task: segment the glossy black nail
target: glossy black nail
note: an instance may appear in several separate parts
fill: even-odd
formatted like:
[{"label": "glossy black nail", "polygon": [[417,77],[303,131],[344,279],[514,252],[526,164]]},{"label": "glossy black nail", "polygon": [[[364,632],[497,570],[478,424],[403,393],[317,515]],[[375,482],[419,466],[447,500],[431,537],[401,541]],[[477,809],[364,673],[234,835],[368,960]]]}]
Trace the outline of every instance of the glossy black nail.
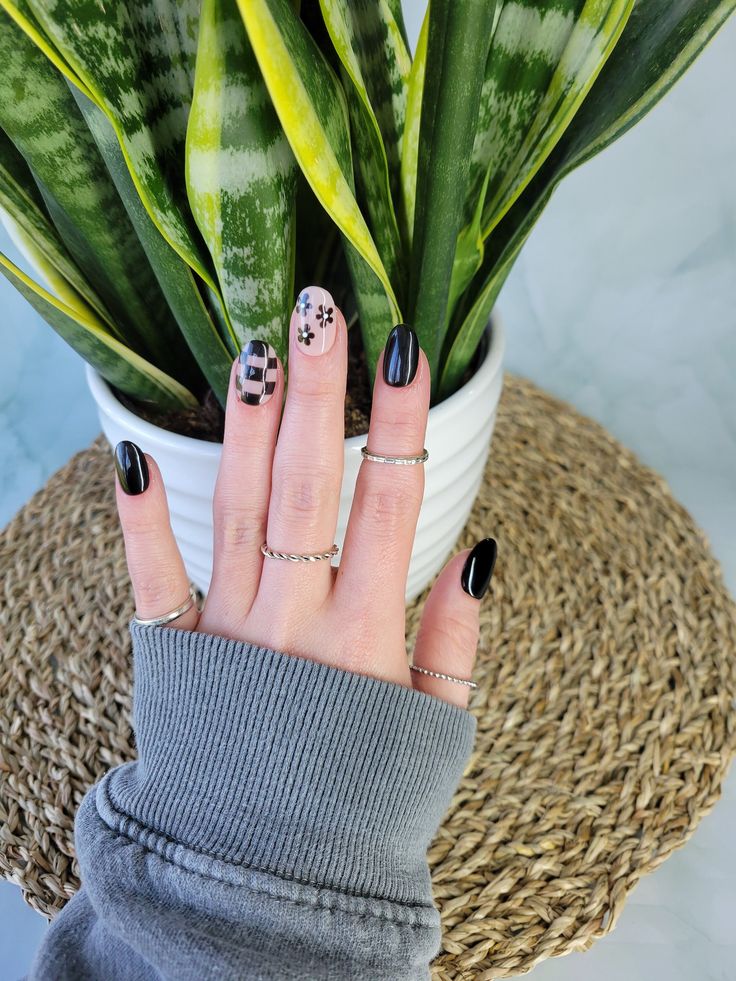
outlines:
[{"label": "glossy black nail", "polygon": [[383,378],[385,383],[394,387],[404,387],[410,384],[415,377],[419,361],[419,344],[417,336],[412,328],[403,324],[399,324],[391,330],[386,343],[383,366]]},{"label": "glossy black nail", "polygon": [[125,440],[117,444],[114,455],[117,474],[120,484],[124,492],[129,495],[137,495],[143,493],[149,485],[149,471],[146,459],[140,448],[133,442]]},{"label": "glossy black nail", "polygon": [[497,542],[492,538],[487,538],[480,541],[474,546],[464,565],[461,576],[461,585],[465,592],[479,600],[485,595],[490,583],[497,557]]}]

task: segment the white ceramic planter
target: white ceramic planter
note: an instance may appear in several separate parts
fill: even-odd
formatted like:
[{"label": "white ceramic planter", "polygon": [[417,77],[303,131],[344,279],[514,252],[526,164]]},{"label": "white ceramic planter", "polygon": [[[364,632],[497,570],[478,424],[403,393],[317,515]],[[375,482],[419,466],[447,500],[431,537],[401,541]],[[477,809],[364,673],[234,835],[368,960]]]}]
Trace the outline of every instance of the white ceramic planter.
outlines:
[{"label": "white ceramic planter", "polygon": [[[502,364],[505,344],[501,323],[495,318],[486,333],[487,350],[478,371],[460,390],[430,410],[425,444],[430,454],[425,467],[425,491],[413,549],[406,594],[407,602],[415,598],[444,565],[469,515],[481,481],[490,446],[502,384]],[[112,446],[122,439],[131,439],[157,460],[167,489],[172,525],[190,578],[201,591],[207,592],[212,569],[212,499],[221,453],[221,445],[171,433],[139,418],[116,399],[108,384],[88,366],[87,379],[97,406],[103,431]],[[335,542],[342,546],[365,438],[362,434],[345,440],[344,474]]]}]

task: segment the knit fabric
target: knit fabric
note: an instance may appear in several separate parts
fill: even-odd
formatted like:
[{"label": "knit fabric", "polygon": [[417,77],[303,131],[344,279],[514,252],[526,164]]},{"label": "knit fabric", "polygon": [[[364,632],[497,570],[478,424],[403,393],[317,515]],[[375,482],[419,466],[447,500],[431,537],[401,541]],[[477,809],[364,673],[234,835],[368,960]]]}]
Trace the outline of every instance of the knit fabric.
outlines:
[{"label": "knit fabric", "polygon": [[439,915],[433,903],[426,851],[449,805],[472,748],[477,723],[469,712],[413,689],[335,668],[291,654],[210,635],[134,625],[134,722],[139,760],[111,770],[84,798],[76,821],[76,846],[82,872],[82,888],[55,920],[34,963],[31,979],[253,978],[400,979],[428,978],[428,963],[440,950]]}]

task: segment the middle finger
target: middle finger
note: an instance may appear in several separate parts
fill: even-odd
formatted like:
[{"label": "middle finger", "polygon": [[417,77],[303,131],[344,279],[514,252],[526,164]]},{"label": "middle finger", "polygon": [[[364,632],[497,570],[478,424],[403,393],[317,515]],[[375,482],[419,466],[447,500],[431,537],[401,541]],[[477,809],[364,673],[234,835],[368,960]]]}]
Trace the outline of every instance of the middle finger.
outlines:
[{"label": "middle finger", "polygon": [[[337,523],[344,454],[344,407],[347,369],[347,329],[344,318],[328,291],[311,285],[300,292],[290,322],[289,373],[286,401],[274,459],[266,543],[273,551],[301,554],[324,553],[332,547]],[[332,584],[331,561],[295,562],[264,557],[257,604],[264,602],[272,616],[288,609],[317,609],[328,595]]]}]

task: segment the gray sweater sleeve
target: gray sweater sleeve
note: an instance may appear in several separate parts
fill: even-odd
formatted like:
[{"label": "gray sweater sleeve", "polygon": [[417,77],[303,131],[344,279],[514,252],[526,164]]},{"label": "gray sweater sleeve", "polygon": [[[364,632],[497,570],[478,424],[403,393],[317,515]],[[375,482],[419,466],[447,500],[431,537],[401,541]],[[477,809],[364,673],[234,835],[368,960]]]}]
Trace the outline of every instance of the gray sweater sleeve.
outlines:
[{"label": "gray sweater sleeve", "polygon": [[76,845],[83,887],[53,921],[29,975],[33,981],[152,979],[403,979],[429,978],[428,964],[440,950],[440,920],[433,902],[426,851],[450,803],[472,749],[476,725],[473,714],[421,692],[270,649],[199,633],[134,625],[134,724],[139,759],[109,771],[84,797],[76,820]]}]

